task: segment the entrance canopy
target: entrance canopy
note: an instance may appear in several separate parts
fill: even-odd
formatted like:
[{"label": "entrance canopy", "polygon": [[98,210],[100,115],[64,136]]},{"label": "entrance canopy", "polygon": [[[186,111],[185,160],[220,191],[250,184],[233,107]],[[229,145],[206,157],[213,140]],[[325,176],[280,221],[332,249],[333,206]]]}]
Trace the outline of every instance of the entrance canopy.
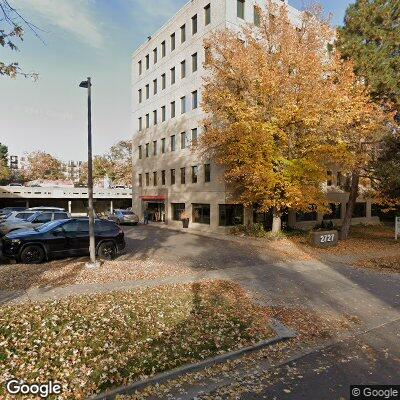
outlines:
[{"label": "entrance canopy", "polygon": [[165,201],[166,199],[166,197],[164,196],[140,196],[140,199],[144,201],[150,201],[148,202],[157,201]]}]

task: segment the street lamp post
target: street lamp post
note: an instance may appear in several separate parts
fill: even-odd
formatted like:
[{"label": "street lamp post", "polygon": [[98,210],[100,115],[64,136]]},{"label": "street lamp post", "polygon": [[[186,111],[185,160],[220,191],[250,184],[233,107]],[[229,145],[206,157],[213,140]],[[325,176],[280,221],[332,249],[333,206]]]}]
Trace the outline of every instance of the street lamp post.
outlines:
[{"label": "street lamp post", "polygon": [[87,89],[88,97],[88,205],[89,211],[89,232],[90,242],[89,246],[90,258],[90,262],[87,266],[92,268],[97,267],[95,249],[94,221],[93,193],[93,175],[92,152],[92,143],[91,120],[91,79],[89,76],[86,81],[82,81],[79,85],[79,87]]}]

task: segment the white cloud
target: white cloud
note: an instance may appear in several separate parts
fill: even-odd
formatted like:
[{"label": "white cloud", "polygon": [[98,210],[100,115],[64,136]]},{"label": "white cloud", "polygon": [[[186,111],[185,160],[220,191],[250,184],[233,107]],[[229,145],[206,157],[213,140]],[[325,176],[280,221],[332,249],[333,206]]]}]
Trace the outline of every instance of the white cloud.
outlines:
[{"label": "white cloud", "polygon": [[92,0],[15,0],[14,4],[23,14],[25,9],[42,18],[47,23],[53,26],[57,27],[74,35],[76,39],[93,47],[100,48],[103,43],[103,38],[100,29],[100,22],[96,19],[93,8],[96,3]]}]

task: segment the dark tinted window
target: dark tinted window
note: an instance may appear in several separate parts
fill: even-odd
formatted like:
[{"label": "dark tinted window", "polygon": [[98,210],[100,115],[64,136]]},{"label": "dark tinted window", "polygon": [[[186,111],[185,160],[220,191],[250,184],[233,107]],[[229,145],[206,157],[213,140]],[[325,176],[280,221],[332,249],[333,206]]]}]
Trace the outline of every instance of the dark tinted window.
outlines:
[{"label": "dark tinted window", "polygon": [[95,232],[98,233],[111,232],[109,233],[114,232],[118,230],[118,226],[114,223],[110,221],[102,221],[98,220],[100,221],[95,221]]},{"label": "dark tinted window", "polygon": [[33,214],[31,213],[19,213],[15,215],[15,217],[21,219],[25,220]]},{"label": "dark tinted window", "polygon": [[57,220],[68,219],[68,214],[66,213],[55,213],[54,216],[54,220]]},{"label": "dark tinted window", "polygon": [[33,222],[36,223],[44,223],[48,222],[52,220],[52,213],[50,212],[45,212],[36,217]]},{"label": "dark tinted window", "polygon": [[78,228],[79,232],[89,232],[89,221],[87,220],[79,220],[78,223]]},{"label": "dark tinted window", "polygon": [[78,228],[78,221],[72,221],[67,223],[61,226],[65,232],[77,232]]}]

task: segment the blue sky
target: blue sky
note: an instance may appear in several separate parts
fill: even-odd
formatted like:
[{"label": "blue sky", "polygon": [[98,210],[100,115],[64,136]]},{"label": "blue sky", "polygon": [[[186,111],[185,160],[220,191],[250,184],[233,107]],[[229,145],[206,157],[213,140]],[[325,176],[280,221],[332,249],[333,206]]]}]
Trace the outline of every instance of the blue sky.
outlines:
[{"label": "blue sky", "polygon": [[[86,155],[86,99],[84,90],[78,88],[79,82],[91,75],[93,82],[93,128],[95,153],[102,153],[119,140],[131,137],[130,100],[130,60],[132,51],[177,11],[188,0],[8,0],[31,21],[42,28],[43,44],[28,32],[18,54],[0,48],[0,59],[5,62],[18,61],[25,71],[39,72],[40,78],[37,83],[20,77],[16,80],[0,77],[0,142],[7,144],[11,154],[21,154],[35,150],[45,150],[63,159],[84,159]],[[321,0],[326,10],[334,14],[334,24],[342,24],[343,17],[350,0]],[[301,8],[304,0],[288,0],[293,7]]]}]

